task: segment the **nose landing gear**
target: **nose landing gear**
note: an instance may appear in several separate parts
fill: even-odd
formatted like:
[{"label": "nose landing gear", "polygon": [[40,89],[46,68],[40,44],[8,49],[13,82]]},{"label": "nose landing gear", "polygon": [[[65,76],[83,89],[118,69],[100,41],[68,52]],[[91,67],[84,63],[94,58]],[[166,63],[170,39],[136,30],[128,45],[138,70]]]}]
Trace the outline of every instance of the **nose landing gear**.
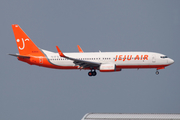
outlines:
[{"label": "nose landing gear", "polygon": [[89,72],[88,73],[89,76],[96,76],[97,74],[97,73],[94,69]]},{"label": "nose landing gear", "polygon": [[155,74],[158,75],[159,73],[159,71],[156,71]]}]

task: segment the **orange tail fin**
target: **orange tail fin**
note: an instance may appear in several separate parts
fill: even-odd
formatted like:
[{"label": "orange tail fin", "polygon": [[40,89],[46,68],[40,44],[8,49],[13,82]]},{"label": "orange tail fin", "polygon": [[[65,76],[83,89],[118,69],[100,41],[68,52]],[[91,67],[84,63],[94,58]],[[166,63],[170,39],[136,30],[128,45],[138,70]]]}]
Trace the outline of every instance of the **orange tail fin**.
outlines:
[{"label": "orange tail fin", "polygon": [[19,52],[20,55],[26,55],[41,56],[43,53],[41,51],[33,42],[27,35],[20,27],[19,25],[15,24],[13,24],[12,27],[14,34],[17,45]]}]

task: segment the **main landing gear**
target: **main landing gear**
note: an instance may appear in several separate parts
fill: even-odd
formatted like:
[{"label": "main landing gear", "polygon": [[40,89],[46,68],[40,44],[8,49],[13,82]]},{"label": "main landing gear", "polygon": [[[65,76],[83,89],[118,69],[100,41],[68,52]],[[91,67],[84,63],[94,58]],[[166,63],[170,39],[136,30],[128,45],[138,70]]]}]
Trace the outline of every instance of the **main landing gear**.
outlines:
[{"label": "main landing gear", "polygon": [[159,73],[159,71],[156,71],[155,74],[158,75]]},{"label": "main landing gear", "polygon": [[96,76],[97,73],[94,69],[89,72],[88,73],[89,76]]}]

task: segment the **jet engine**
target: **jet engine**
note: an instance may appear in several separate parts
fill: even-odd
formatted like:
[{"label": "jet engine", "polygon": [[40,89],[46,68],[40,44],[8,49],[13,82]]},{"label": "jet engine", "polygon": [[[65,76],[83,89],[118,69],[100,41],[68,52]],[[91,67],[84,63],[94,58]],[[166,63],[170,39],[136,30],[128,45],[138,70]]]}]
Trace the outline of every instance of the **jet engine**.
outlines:
[{"label": "jet engine", "polygon": [[99,71],[102,72],[110,72],[121,71],[121,69],[116,69],[116,65],[114,64],[101,64],[99,68]]}]

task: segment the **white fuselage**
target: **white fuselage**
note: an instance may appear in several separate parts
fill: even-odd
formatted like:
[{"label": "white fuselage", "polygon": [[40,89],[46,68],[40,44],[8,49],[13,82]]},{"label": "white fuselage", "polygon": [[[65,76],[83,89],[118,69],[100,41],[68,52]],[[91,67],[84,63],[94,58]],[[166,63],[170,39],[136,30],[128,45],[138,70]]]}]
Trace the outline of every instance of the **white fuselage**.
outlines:
[{"label": "white fuselage", "polygon": [[[153,52],[86,52],[84,53],[64,53],[64,55],[81,60],[95,62],[103,64],[108,63],[108,64],[110,63],[114,64],[118,67],[125,68],[157,68],[163,66],[167,66],[173,63],[174,62],[172,59],[168,58],[167,57],[163,58],[165,55]],[[59,66],[75,66],[75,65],[72,60],[67,59],[62,57],[60,57],[58,53],[51,52],[46,50],[42,50],[45,55],[50,63]],[[140,67],[137,67],[138,66]]]}]

